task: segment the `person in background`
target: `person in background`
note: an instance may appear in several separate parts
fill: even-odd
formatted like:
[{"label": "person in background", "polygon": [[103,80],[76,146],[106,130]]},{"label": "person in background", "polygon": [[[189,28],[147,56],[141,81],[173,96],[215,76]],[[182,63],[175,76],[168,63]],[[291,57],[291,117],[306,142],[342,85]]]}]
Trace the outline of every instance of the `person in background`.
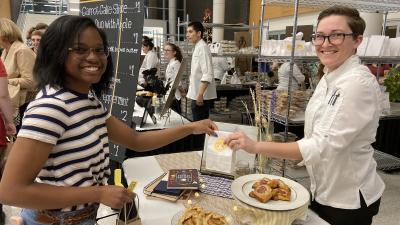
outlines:
[{"label": "person in background", "polygon": [[6,204],[23,208],[21,214],[25,225],[50,224],[65,224],[61,221],[72,221],[76,224],[94,225],[99,203],[119,210],[126,203],[132,201],[134,194],[125,188],[106,184],[111,172],[109,168],[109,141],[136,151],[148,151],[168,144],[191,134],[214,134],[217,127],[211,120],[204,120],[167,129],[140,133],[131,128],[108,112],[99,100],[102,94],[107,92],[113,76],[113,64],[109,51],[105,33],[97,27],[94,21],[88,17],[72,16],[62,16],[55,20],[49,27],[42,38],[34,68],[34,75],[40,90],[35,100],[30,103],[16,141],[8,158],[0,185],[0,202]]},{"label": "person in background", "polygon": [[18,115],[15,121],[18,131],[20,127],[20,121],[24,114],[26,108],[31,99],[27,92],[33,91],[35,87],[32,72],[36,57],[35,53],[26,46],[23,42],[20,30],[15,23],[8,19],[4,18],[0,18],[0,46],[4,48],[4,50],[1,55],[1,59],[3,60],[8,76],[8,85],[14,86],[10,95],[12,98],[14,107],[19,111]]},{"label": "person in background", "polygon": [[139,74],[138,83],[140,85],[146,85],[143,73],[143,71],[154,68],[158,68],[159,60],[157,53],[152,49],[154,49],[154,45],[151,39],[146,36],[144,36],[142,42],[142,49],[145,54],[145,57],[143,61],[139,70]]},{"label": "person in background", "polygon": [[222,79],[225,73],[226,72],[230,70],[230,66],[228,62],[227,58],[223,57],[212,57],[212,61],[214,77],[215,80],[220,82]]},{"label": "person in background", "polygon": [[[278,85],[277,90],[281,90],[288,91],[290,72],[290,64],[291,63],[287,62],[281,65],[278,70],[278,78],[279,82]],[[292,79],[291,88],[292,91],[299,90],[302,84],[303,85],[304,85],[305,77],[302,73],[298,66],[294,63],[293,70],[293,75]]]},{"label": "person in background", "polygon": [[248,138],[244,133],[240,132],[231,135],[224,141],[233,149],[243,149],[247,152],[265,154],[274,158],[283,158],[303,161],[310,176],[312,200],[310,208],[318,214],[324,220],[333,225],[371,225],[373,216],[379,212],[380,199],[384,191],[385,185],[376,170],[377,163],[373,157],[375,151],[371,145],[375,140],[379,119],[382,109],[380,98],[381,91],[376,78],[366,66],[360,64],[360,59],[355,53],[363,38],[365,23],[356,9],[340,6],[334,6],[322,11],[319,15],[316,30],[312,40],[321,63],[325,66],[324,74],[308,104],[305,115],[304,138],[296,142],[287,143],[257,142]]},{"label": "person in background", "polygon": [[[169,60],[165,73],[166,81],[167,83],[170,82],[171,88],[176,78],[182,62],[183,58],[181,51],[179,47],[172,43],[167,43],[164,47],[164,54],[165,58]],[[181,101],[182,93],[184,93],[184,91],[181,86],[182,85],[179,85],[175,92],[175,98],[172,103],[170,108],[180,114],[181,112]]]},{"label": "person in background", "polygon": [[216,88],[215,84],[213,71],[212,64],[212,59],[210,50],[208,46],[202,38],[203,36],[204,29],[203,25],[199,22],[191,22],[188,26],[186,34],[187,40],[191,43],[195,44],[192,56],[191,66],[190,81],[187,96],[188,98],[192,99],[191,108],[192,109],[193,121],[196,121],[208,118],[210,109],[213,99],[217,98]]},{"label": "person in background", "polygon": [[[211,24],[212,22],[212,9],[208,7],[203,10],[203,18],[202,23],[205,24]],[[208,44],[212,43],[212,30],[211,26],[207,26],[204,30],[203,40]]]},{"label": "person in background", "polygon": [[30,48],[37,54],[38,47],[40,43],[41,38],[43,34],[48,27],[48,25],[43,23],[39,23],[34,27],[30,28],[27,35],[27,41],[31,44],[27,45],[32,47]]},{"label": "person in background", "polygon": [[[16,135],[16,128],[13,121],[14,109],[12,105],[8,90],[7,84],[8,84],[7,78],[7,74],[4,65],[0,59],[0,181],[2,174],[3,168],[7,146],[6,135]],[[2,209],[2,204],[0,204],[0,224],[5,224],[5,214]]]}]

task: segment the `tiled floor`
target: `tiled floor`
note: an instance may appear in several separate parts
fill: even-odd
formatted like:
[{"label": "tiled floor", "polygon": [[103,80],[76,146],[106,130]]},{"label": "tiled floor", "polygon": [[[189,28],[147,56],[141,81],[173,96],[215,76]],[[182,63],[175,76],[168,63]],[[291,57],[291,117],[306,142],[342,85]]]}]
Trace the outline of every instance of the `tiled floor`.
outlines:
[{"label": "tiled floor", "polygon": [[[400,171],[395,173],[389,173],[379,172],[386,185],[386,189],[382,198],[380,210],[379,214],[374,218],[373,225],[400,225],[400,214],[398,211],[400,207]],[[7,216],[6,223],[5,225],[10,225],[9,217],[15,215],[19,215],[20,209],[14,207],[4,206],[4,210]],[[112,216],[99,220],[98,223],[100,225],[111,225],[115,224],[117,216]],[[109,208],[102,205],[98,212],[98,218],[114,213]],[[166,224],[169,224],[169,221],[166,221]]]}]

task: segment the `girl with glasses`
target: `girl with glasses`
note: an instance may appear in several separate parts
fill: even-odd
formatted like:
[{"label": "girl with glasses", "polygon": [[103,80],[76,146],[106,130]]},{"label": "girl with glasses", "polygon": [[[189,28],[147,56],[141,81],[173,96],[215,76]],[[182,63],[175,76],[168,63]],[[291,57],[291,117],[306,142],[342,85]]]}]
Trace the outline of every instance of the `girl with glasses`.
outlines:
[{"label": "girl with glasses", "polygon": [[108,46],[105,33],[97,28],[93,20],[87,17],[71,16],[63,16],[54,21],[43,36],[34,68],[34,76],[40,90],[36,98],[28,107],[19,133],[8,159],[0,186],[0,202],[24,208],[21,213],[25,225],[56,224],[94,225],[98,207],[100,203],[115,209],[121,209],[125,203],[133,201],[134,194],[124,188],[106,184],[111,172],[109,166],[109,141],[136,151],[148,151],[165,145],[191,134],[207,133],[212,135],[216,127],[212,121],[205,120],[168,129],[141,133],[137,132],[107,112],[98,98],[109,89],[114,70],[112,60],[105,50]]}]

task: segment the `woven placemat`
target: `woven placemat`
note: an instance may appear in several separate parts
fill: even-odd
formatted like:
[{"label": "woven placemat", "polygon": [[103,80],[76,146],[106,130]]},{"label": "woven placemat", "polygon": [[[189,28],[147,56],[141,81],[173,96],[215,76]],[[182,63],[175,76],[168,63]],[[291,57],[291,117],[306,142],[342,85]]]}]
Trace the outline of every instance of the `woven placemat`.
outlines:
[{"label": "woven placemat", "polygon": [[198,169],[200,168],[201,160],[201,156],[196,152],[183,152],[181,153],[166,154],[156,155],[155,157],[161,168],[164,172],[168,172],[171,169]]}]

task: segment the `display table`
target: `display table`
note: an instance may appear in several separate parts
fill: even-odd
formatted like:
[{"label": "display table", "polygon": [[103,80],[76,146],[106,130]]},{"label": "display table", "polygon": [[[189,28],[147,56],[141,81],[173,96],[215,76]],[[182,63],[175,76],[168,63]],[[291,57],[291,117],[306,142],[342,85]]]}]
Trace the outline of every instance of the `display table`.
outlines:
[{"label": "display table", "polygon": [[[139,214],[142,220],[142,225],[150,225],[169,224],[173,216],[180,211],[184,210],[184,202],[172,202],[158,198],[148,197],[143,194],[143,188],[153,180],[169,169],[187,167],[194,164],[196,168],[200,168],[200,152],[186,152],[184,153],[180,153],[143,157],[133,158],[125,160],[123,164],[123,169],[128,182],[135,180],[138,184],[135,190],[140,200]],[[222,207],[227,210],[231,209],[234,203],[233,200],[202,194],[201,195],[202,201],[208,201],[217,206]],[[292,224],[323,225],[327,225],[327,223],[317,216],[312,211],[308,210],[306,221],[301,221],[297,220]],[[181,163],[182,159],[188,159]],[[179,163],[174,160],[172,159],[178,159]],[[192,160],[196,158],[199,160]]]}]

